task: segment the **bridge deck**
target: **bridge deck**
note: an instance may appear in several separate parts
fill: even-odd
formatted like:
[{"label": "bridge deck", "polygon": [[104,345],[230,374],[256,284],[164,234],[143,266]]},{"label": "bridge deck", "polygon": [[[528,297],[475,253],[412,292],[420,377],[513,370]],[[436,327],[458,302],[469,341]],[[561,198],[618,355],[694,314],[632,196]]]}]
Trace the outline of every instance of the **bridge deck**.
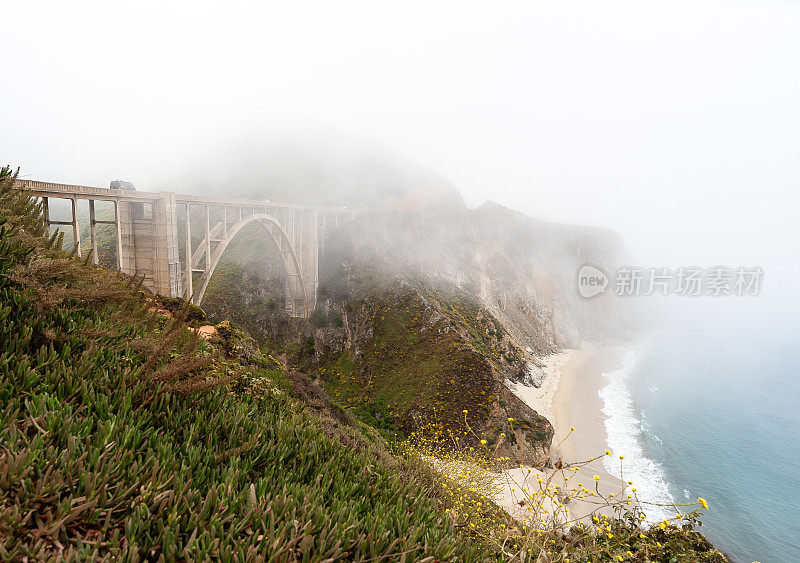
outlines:
[{"label": "bridge deck", "polygon": [[[65,184],[23,179],[16,179],[15,187],[28,190],[34,195],[40,197],[71,198],[110,201],[149,202],[163,197],[162,192],[153,192],[115,189],[107,188]],[[201,205],[221,205],[266,208],[279,208],[340,213],[351,213],[349,209],[345,207],[322,206],[306,205],[297,203],[215,197],[207,196],[175,194],[175,202],[180,204]]]}]

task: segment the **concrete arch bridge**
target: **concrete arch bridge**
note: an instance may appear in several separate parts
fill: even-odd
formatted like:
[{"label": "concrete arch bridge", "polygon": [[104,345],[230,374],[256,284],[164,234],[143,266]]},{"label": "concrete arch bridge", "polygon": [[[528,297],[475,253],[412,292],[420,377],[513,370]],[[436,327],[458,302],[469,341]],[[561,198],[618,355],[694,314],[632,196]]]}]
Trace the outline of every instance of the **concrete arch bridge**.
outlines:
[{"label": "concrete arch bridge", "polygon": [[[277,203],[263,201],[182,195],[169,192],[149,192],[62,184],[30,180],[17,180],[15,186],[43,199],[48,225],[71,227],[74,242],[80,256],[81,242],[78,207],[80,200],[88,200],[90,246],[94,263],[98,261],[97,224],[115,225],[116,267],[125,274],[144,276],[144,285],[153,292],[168,296],[190,299],[194,304],[200,304],[215,270],[227,248],[243,228],[254,223],[262,227],[265,238],[270,239],[277,249],[284,274],[287,312],[294,317],[307,317],[316,305],[319,259],[323,250],[326,232],[354,216],[352,209]],[[69,200],[71,211],[70,220],[53,220],[50,216],[51,198]],[[97,219],[96,202],[112,202],[113,218]]]}]

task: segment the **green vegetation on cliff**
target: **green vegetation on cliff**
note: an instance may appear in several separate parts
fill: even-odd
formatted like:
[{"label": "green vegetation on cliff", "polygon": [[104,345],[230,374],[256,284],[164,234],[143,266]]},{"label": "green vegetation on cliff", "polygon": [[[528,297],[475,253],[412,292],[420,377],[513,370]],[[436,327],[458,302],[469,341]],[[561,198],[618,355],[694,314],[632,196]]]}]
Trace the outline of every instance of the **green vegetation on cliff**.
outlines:
[{"label": "green vegetation on cliff", "polygon": [[[526,406],[505,387],[503,380],[509,374],[522,369],[515,346],[504,339],[502,326],[471,297],[447,284],[411,280],[375,285],[369,290],[360,290],[339,303],[328,302],[331,317],[342,315],[346,320],[342,329],[332,326],[314,331],[322,352],[314,365],[328,392],[350,407],[365,421],[381,428],[398,431],[407,436],[424,428],[428,437],[453,446],[455,440],[473,446],[482,438],[498,445],[497,453],[514,461],[537,465],[544,464],[552,435],[551,424]],[[341,331],[347,334],[340,339],[349,343],[338,348],[325,344]],[[527,426],[512,427],[508,418],[527,421]]]}]

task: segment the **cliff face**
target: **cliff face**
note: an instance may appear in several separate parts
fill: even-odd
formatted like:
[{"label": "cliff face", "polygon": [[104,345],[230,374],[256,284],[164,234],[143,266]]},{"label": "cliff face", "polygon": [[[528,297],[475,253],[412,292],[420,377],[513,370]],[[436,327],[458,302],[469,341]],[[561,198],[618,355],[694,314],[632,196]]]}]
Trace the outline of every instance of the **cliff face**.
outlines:
[{"label": "cliff face", "polygon": [[536,220],[495,204],[486,204],[477,210],[434,214],[416,213],[366,212],[334,234],[327,243],[320,288],[322,295],[336,295],[348,269],[357,264],[367,265],[387,279],[411,276],[447,281],[478,300],[509,332],[514,342],[521,348],[528,367],[522,382],[539,385],[542,375],[536,366],[536,358],[566,347],[577,346],[581,339],[595,339],[616,334],[626,320],[617,301],[611,294],[584,299],[577,292],[577,271],[585,264],[599,266],[609,272],[617,267],[623,252],[618,236],[604,229],[554,224]]}]

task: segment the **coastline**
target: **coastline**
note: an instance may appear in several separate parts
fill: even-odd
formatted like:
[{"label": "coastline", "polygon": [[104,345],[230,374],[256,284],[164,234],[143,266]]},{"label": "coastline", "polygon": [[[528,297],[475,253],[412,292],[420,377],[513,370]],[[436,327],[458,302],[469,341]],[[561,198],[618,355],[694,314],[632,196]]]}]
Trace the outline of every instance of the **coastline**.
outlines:
[{"label": "coastline", "polygon": [[[579,348],[565,350],[542,359],[546,378],[539,388],[514,384],[509,386],[514,393],[533,409],[550,420],[555,432],[551,457],[554,463],[560,459],[565,466],[596,458],[574,472],[567,472],[570,482],[566,483],[559,474],[552,480],[555,485],[569,489],[580,483],[591,490],[595,484],[594,475],[599,476],[598,490],[605,495],[612,493],[619,494],[623,489],[622,481],[608,472],[603,463],[604,453],[608,446],[603,405],[599,392],[605,383],[602,373],[619,368],[621,361],[617,350],[596,343],[582,342]],[[524,490],[538,490],[538,477],[545,478],[545,473],[523,467],[506,472],[507,482],[500,503],[518,516],[524,517],[524,511],[518,507],[519,501],[525,498]],[[599,508],[588,498],[584,500],[572,499],[569,504],[571,516],[576,519],[585,520]]]}]

